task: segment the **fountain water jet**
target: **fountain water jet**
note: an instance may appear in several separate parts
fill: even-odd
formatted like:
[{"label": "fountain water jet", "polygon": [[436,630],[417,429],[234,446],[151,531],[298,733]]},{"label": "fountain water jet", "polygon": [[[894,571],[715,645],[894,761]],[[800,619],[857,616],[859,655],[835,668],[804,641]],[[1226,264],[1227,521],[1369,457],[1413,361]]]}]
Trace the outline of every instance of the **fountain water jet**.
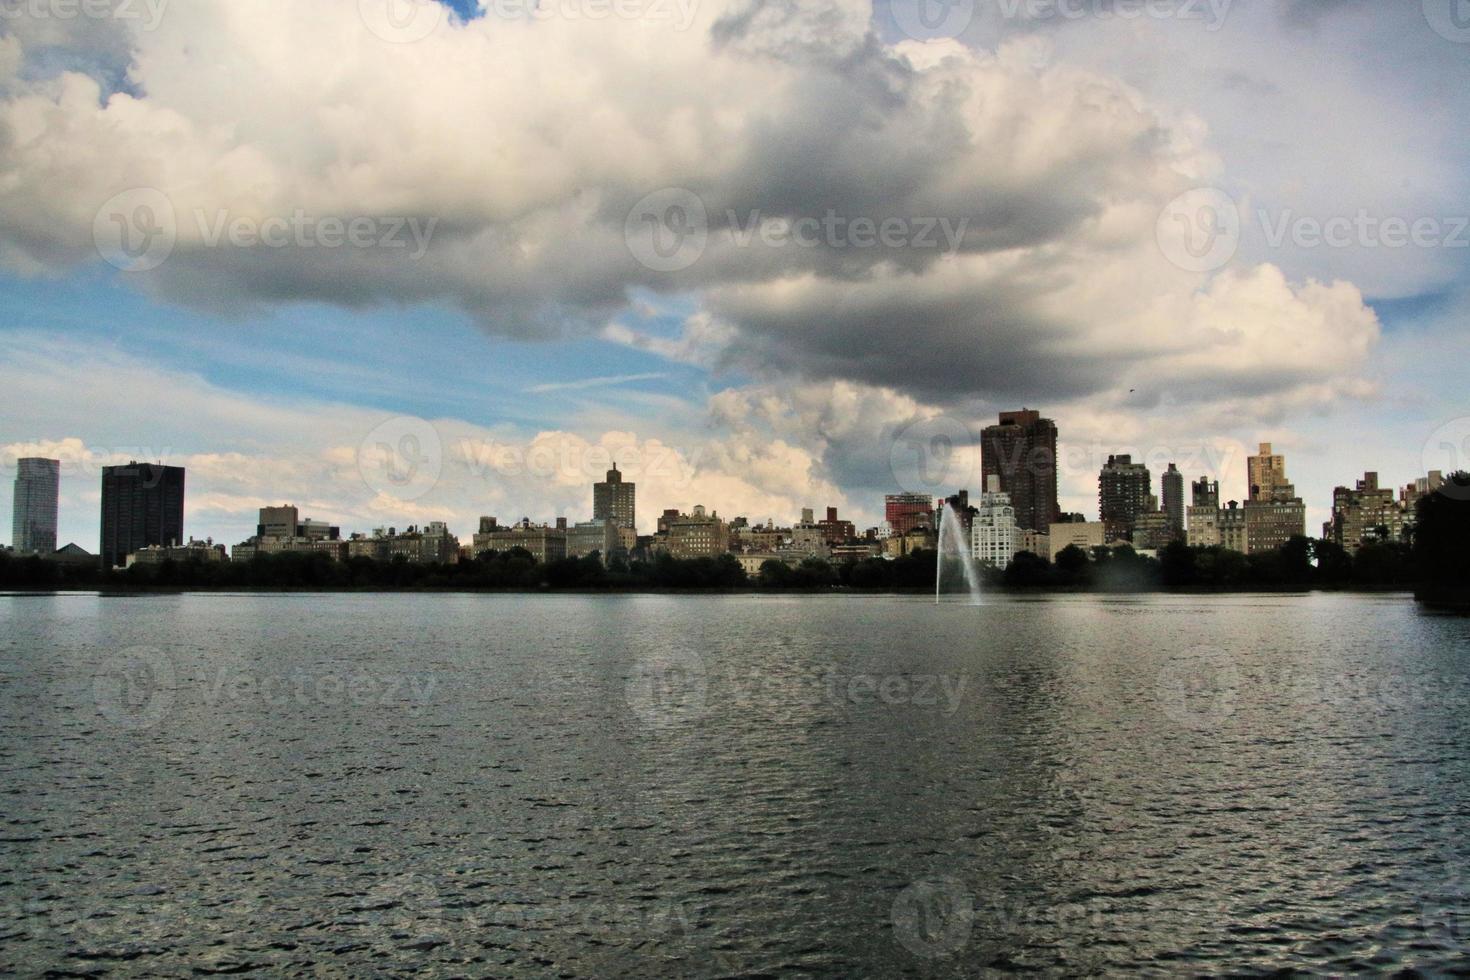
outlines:
[{"label": "fountain water jet", "polygon": [[941,602],[942,589],[946,564],[951,561],[958,561],[962,569],[971,605],[979,605],[981,600],[981,587],[979,571],[972,556],[972,550],[966,538],[963,520],[950,502],[946,501],[940,515],[938,550],[936,565],[936,604]]}]

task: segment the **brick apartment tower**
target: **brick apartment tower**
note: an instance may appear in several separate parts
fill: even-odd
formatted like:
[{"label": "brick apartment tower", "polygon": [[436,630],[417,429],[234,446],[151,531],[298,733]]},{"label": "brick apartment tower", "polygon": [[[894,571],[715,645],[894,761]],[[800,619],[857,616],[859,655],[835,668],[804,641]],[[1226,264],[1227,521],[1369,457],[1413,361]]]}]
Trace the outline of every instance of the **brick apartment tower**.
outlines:
[{"label": "brick apartment tower", "polygon": [[991,476],[998,477],[1001,492],[1009,494],[1018,528],[1046,532],[1059,515],[1058,498],[1057,453],[1058,430],[1053,420],[1044,418],[1035,410],[1000,412],[998,423],[984,428],[982,435],[982,485],[989,486]]}]

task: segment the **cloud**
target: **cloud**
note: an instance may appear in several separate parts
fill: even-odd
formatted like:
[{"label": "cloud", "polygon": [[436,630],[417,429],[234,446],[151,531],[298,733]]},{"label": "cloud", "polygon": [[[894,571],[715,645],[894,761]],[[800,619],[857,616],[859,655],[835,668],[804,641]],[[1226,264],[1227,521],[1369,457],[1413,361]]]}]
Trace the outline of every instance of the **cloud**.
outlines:
[{"label": "cloud", "polygon": [[820,463],[803,448],[778,441],[744,440],[723,432],[689,433],[661,425],[659,432],[599,428],[530,430],[483,425],[452,417],[421,419],[345,404],[306,399],[274,400],[240,394],[189,374],[163,369],[121,352],[12,331],[0,382],[6,392],[9,441],[0,445],[0,470],[12,475],[18,456],[38,455],[62,459],[61,533],[91,550],[96,542],[101,467],[138,458],[187,468],[186,533],[234,543],[253,533],[258,507],[293,502],[304,514],[339,524],[347,531],[444,519],[462,537],[474,531],[479,517],[587,520],[591,515],[591,485],[615,462],[637,486],[641,529],[650,534],[657,512],[703,503],[727,516],[750,514],[789,522],[805,506],[846,503],[840,491],[822,476]]},{"label": "cloud", "polygon": [[[1153,222],[1166,201],[1219,170],[1198,119],[1154,103],[1121,79],[1058,61],[1051,42],[1025,36],[982,51],[955,44],[881,43],[860,0],[702,3],[687,31],[654,18],[444,19],[416,43],[387,43],[368,29],[355,3],[199,2],[171,6],[153,31],[127,22],[128,86],[118,90],[95,71],[50,72],[13,84],[0,108],[8,180],[0,191],[0,259],[19,272],[59,271],[96,259],[93,233],[120,234],[104,204],[132,187],[162,192],[148,216],[176,232],[166,261],[132,279],[161,299],[232,312],[306,300],[347,306],[453,302],[498,335],[543,338],[592,333],[679,359],[884,386],[937,402],[966,397],[1084,397],[1144,370],[1182,387],[1228,389],[1243,378],[1281,392],[1325,379],[1303,359],[1262,371],[1279,351],[1322,351],[1350,305],[1308,285],[1263,291],[1250,269],[1216,282],[1169,269],[1155,246]],[[706,217],[703,252],[684,269],[647,268],[627,239],[633,205],[662,188],[685,188]],[[657,338],[611,322],[640,294],[694,297],[704,341]],[[1169,319],[1208,317],[1214,340],[1188,354]],[[367,221],[360,246],[322,244],[324,222],[348,226]],[[1252,346],[1259,330],[1303,332],[1291,343]],[[433,231],[419,260],[404,227]],[[1331,360],[1331,372],[1351,375],[1364,354]],[[17,34],[28,60],[55,47]],[[116,47],[104,45],[90,63],[113,64]],[[254,243],[274,226],[280,246]],[[330,72],[313,54],[333,50]]]},{"label": "cloud", "polygon": [[669,375],[665,372],[649,372],[611,376],[592,377],[568,381],[543,383],[531,386],[524,390],[528,393],[541,394],[563,391],[585,390],[627,384],[642,381],[667,379]]}]

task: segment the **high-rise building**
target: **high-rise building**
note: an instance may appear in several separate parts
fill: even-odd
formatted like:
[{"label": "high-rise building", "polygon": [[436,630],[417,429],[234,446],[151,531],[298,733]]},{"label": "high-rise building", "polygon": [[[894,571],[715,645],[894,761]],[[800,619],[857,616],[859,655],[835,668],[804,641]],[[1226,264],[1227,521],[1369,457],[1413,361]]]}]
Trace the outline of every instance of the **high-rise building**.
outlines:
[{"label": "high-rise building", "polygon": [[1259,443],[1259,453],[1247,458],[1249,488],[1248,501],[1279,499],[1284,488],[1287,492],[1283,495],[1288,498],[1294,495],[1286,477],[1284,455],[1272,454],[1272,443]]},{"label": "high-rise building", "polygon": [[828,506],[826,510],[826,519],[817,522],[817,526],[821,531],[824,539],[829,546],[836,546],[845,544],[851,539],[856,537],[855,525],[850,521],[839,519],[837,508]]},{"label": "high-rise building", "polygon": [[1203,507],[1219,509],[1220,503],[1220,486],[1218,480],[1210,480],[1207,476],[1203,476],[1191,483],[1191,505],[1197,507]]},{"label": "high-rise building", "polygon": [[40,458],[20,458],[14,483],[12,535],[12,546],[18,553],[50,556],[56,551],[60,466],[59,460]]},{"label": "high-rise building", "polygon": [[1246,553],[1262,553],[1278,550],[1293,536],[1306,536],[1306,510],[1303,501],[1296,496],[1294,487],[1287,478],[1284,456],[1272,453],[1271,443],[1260,443],[1258,454],[1248,458],[1249,495],[1245,505]]},{"label": "high-rise building", "polygon": [[1332,518],[1324,525],[1324,536],[1350,552],[1356,552],[1365,544],[1380,540],[1403,541],[1406,526],[1412,525],[1413,516],[1395,496],[1393,488],[1380,487],[1377,472],[1367,472],[1352,490],[1342,485],[1334,489]]},{"label": "high-rise building", "polygon": [[1167,532],[1173,540],[1183,540],[1185,529],[1184,481],[1182,473],[1177,469],[1175,464],[1171,462],[1162,477],[1162,509],[1166,518]]},{"label": "high-rise building", "polygon": [[1204,476],[1191,483],[1191,503],[1187,510],[1187,543],[1192,547],[1210,547],[1221,545],[1219,494],[1219,482]]},{"label": "high-rise building", "polygon": [[1241,508],[1238,501],[1232,500],[1218,512],[1218,531],[1221,547],[1244,554],[1248,551],[1248,540],[1245,509]]},{"label": "high-rise building", "polygon": [[613,468],[607,471],[605,481],[593,484],[593,520],[611,521],[616,527],[636,532],[636,515],[635,508],[636,484],[623,481],[622,476],[614,461]]},{"label": "high-rise building", "polygon": [[1131,455],[1110,455],[1099,475],[1099,500],[1100,518],[1105,525],[1108,541],[1131,539],[1134,524],[1139,515],[1150,509],[1151,475],[1146,465],[1132,462]]},{"label": "high-rise building", "polygon": [[971,524],[972,548],[974,559],[1002,570],[1008,566],[1019,549],[1018,545],[1017,522],[1010,497],[999,489],[999,476],[993,475],[986,480],[987,489],[982,495]]},{"label": "high-rise building", "polygon": [[1000,491],[1010,496],[1018,527],[1045,532],[1059,514],[1058,499],[1057,448],[1058,430],[1053,420],[1044,418],[1035,410],[1000,412],[998,423],[985,428],[982,433],[982,473],[987,487],[990,476],[998,476]]},{"label": "high-rise building", "polygon": [[926,494],[910,493],[900,493],[885,495],[885,521],[889,526],[893,535],[903,536],[920,526],[933,528],[934,524],[934,498]]},{"label": "high-rise building", "polygon": [[155,464],[131,462],[125,465],[103,467],[101,485],[101,557],[104,567],[123,566],[128,555],[150,545],[179,545],[183,543],[185,468]]}]

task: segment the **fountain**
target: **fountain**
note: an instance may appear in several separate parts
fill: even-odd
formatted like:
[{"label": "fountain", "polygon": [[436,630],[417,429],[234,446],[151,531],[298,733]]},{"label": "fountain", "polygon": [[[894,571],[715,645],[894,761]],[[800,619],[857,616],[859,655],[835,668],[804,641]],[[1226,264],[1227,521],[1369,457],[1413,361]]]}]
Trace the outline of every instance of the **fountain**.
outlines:
[{"label": "fountain", "polygon": [[967,587],[970,605],[979,605],[981,600],[981,588],[979,571],[973,558],[970,543],[966,538],[963,520],[950,502],[946,501],[940,514],[938,551],[936,562],[936,605],[941,601],[946,566],[957,561],[963,571],[963,576]]}]

